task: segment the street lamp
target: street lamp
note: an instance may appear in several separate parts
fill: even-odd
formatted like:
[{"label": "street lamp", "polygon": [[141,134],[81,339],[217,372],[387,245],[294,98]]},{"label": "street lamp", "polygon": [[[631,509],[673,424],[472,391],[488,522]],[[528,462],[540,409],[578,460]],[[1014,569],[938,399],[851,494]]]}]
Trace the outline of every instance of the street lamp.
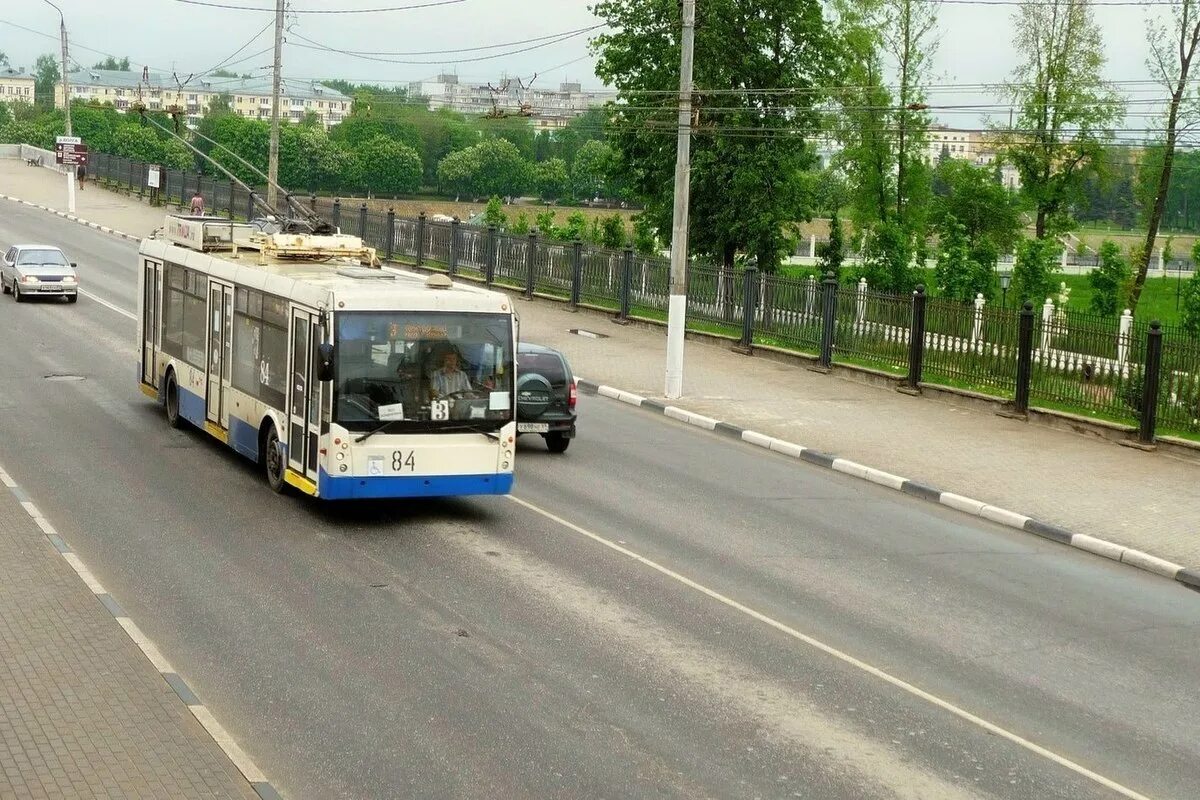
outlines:
[{"label": "street lamp", "polygon": [[1002,309],[1006,307],[1006,297],[1011,281],[1011,272],[1005,271],[1000,273],[999,278],[1002,291]]},{"label": "street lamp", "polygon": [[[61,66],[66,136],[72,136],[71,105],[68,76],[68,53],[67,34],[63,12],[52,0],[45,0],[45,2],[56,10],[60,16]],[[75,169],[69,164],[67,171],[68,187],[68,209],[70,213],[75,213]]]}]

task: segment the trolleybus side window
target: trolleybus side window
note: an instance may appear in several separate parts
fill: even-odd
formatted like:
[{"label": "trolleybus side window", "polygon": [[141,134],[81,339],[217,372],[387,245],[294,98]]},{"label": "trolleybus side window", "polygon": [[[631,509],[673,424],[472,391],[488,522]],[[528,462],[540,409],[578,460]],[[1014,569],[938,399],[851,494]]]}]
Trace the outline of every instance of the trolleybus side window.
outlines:
[{"label": "trolleybus side window", "polygon": [[276,408],[285,408],[285,391],[287,384],[287,303],[282,299],[256,291],[238,287],[235,291],[235,305],[233,343],[233,363],[232,386]]},{"label": "trolleybus side window", "polygon": [[207,304],[205,292],[206,279],[204,275],[175,264],[166,263],[166,287],[163,305],[163,350],[199,368],[204,369],[207,328]]}]

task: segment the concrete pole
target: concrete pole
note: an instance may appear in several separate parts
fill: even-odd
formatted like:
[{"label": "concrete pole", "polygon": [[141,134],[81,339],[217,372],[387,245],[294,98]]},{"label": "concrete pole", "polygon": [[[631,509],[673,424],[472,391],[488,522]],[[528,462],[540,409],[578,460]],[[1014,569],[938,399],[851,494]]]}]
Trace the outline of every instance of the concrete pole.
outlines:
[{"label": "concrete pole", "polygon": [[268,173],[267,204],[275,210],[278,199],[277,187],[278,177],[280,109],[281,63],[285,0],[276,0],[276,11],[273,74],[272,105]]},{"label": "concrete pole", "polygon": [[665,397],[675,399],[682,395],[684,357],[684,333],[685,329],[690,169],[691,100],[692,86],[694,31],[696,0],[682,0],[682,25],[677,157],[675,177],[673,220],[670,259],[670,286]]}]

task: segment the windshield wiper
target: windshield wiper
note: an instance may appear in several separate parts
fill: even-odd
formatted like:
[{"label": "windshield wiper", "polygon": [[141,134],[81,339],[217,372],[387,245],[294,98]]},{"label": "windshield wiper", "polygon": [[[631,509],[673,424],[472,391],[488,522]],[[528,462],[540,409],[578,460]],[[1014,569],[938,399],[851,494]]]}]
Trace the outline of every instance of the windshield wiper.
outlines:
[{"label": "windshield wiper", "polygon": [[[496,441],[500,441],[501,437],[498,433],[478,426],[468,425],[455,425],[453,426],[439,427],[431,431],[425,432],[458,431],[470,431],[478,433]],[[393,423],[402,421],[404,420],[389,420],[376,428],[354,439],[355,443],[359,443],[384,430]]]},{"label": "windshield wiper", "polygon": [[402,421],[404,420],[395,419],[384,422],[376,428],[354,439],[355,443],[359,443],[384,430],[393,423]]},{"label": "windshield wiper", "polygon": [[444,427],[437,429],[440,431],[446,431],[463,430],[476,432],[496,441],[500,441],[501,437],[497,432],[471,425],[457,425],[453,426]]}]

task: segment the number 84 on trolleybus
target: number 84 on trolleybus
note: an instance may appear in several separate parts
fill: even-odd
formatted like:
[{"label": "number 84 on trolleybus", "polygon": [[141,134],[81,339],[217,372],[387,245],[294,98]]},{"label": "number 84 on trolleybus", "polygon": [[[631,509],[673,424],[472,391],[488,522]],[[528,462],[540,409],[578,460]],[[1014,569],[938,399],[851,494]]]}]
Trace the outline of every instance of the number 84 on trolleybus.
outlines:
[{"label": "number 84 on trolleybus", "polygon": [[516,319],[511,301],[504,293],[454,283],[443,275],[424,276],[382,266],[374,251],[352,235],[272,232],[257,225],[205,217],[167,215],[165,227],[139,247],[139,379],[142,390],[163,405],[171,426],[194,425],[260,465],[275,492],[289,487],[323,499],[505,494],[512,488],[516,434],[514,403]]}]

